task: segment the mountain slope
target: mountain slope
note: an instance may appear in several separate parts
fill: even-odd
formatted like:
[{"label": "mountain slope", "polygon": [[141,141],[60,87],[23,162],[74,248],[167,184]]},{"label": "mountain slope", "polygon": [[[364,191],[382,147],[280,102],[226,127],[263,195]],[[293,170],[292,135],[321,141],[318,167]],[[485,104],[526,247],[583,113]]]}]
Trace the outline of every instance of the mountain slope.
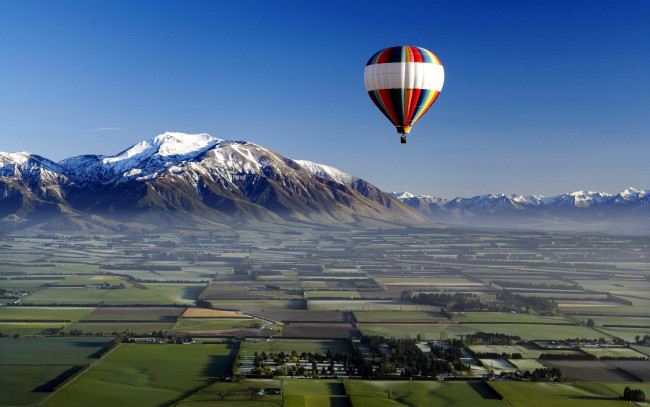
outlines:
[{"label": "mountain slope", "polygon": [[[269,149],[247,142],[224,141],[205,134],[166,133],[137,144],[113,156],[89,155],[69,158],[57,163],[37,155],[26,153],[0,153],[0,217],[14,226],[50,217],[83,219],[96,223],[100,219],[149,225],[230,223],[255,220],[272,222],[291,221],[323,223],[357,223],[364,218],[403,223],[423,222],[425,218],[416,211],[365,181],[325,165],[288,159]],[[101,228],[114,223],[103,221]]]}]

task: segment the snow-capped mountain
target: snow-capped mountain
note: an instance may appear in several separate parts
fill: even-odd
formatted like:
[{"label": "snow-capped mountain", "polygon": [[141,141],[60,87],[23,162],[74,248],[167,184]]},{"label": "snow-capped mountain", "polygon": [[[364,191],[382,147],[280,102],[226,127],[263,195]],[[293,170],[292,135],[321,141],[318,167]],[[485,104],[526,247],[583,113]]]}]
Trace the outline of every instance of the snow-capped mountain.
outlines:
[{"label": "snow-capped mountain", "polygon": [[[646,233],[644,228],[650,228],[650,190],[640,190],[629,188],[616,195],[602,192],[588,191],[577,191],[550,197],[538,195],[493,194],[476,196],[471,198],[458,197],[450,200],[428,196],[415,196],[407,192],[391,193],[395,198],[418,210],[432,220],[478,226],[499,226],[527,228],[586,230],[585,225],[590,227],[597,223],[602,224],[604,228],[628,225],[638,232]],[[613,226],[607,222],[618,224]]]},{"label": "snow-capped mountain", "polygon": [[27,153],[0,153],[0,219],[24,224],[54,214],[65,217],[67,226],[74,228],[70,223],[93,217],[93,223],[102,222],[104,228],[112,220],[160,224],[185,222],[189,217],[198,222],[237,222],[254,219],[273,221],[289,220],[328,223],[334,222],[357,223],[365,218],[404,222],[421,222],[424,218],[417,212],[365,181],[330,166],[286,158],[267,148],[248,142],[226,141],[204,134],[165,133],[152,139],[141,142],[115,155],[85,155],[54,162],[38,155]]}]

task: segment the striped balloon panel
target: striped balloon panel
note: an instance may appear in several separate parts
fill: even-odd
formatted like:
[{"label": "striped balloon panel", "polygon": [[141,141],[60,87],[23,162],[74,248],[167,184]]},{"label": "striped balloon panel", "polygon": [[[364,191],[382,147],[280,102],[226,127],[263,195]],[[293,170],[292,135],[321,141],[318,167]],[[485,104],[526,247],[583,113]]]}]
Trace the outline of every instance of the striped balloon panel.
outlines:
[{"label": "striped balloon panel", "polygon": [[396,46],[387,48],[376,53],[368,60],[367,65],[400,62],[410,62],[431,63],[441,65],[441,64],[437,57],[432,53],[424,48],[411,46]]},{"label": "striped balloon panel", "polygon": [[403,127],[414,125],[419,119],[431,106],[437,98],[439,91],[428,89],[380,89],[376,90],[368,91],[369,96],[382,113],[396,126]]},{"label": "striped balloon panel", "polygon": [[367,91],[382,89],[429,89],[441,91],[444,81],[444,69],[441,65],[426,63],[404,62],[396,62],[394,63],[388,63],[369,65],[365,67],[364,76],[365,85]]}]

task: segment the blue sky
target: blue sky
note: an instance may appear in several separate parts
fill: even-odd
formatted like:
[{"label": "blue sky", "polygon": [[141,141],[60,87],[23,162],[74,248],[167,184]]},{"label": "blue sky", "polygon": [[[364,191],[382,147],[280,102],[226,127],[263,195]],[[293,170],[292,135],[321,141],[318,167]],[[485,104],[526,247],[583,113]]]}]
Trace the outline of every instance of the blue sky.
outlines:
[{"label": "blue sky", "polygon": [[[165,131],[204,132],[223,139],[252,141],[290,157],[331,165],[364,178],[386,191],[401,190],[444,197],[471,196],[487,193],[558,194],[584,188],[616,193],[629,186],[650,189],[650,9],[650,1],[396,1],[276,1],[30,1],[0,0],[0,152],[28,151],[56,160],[80,154],[112,154]],[[363,72],[367,59],[377,50],[396,45],[416,45],[436,53],[445,68],[445,85],[436,103],[414,127],[406,145],[401,145],[392,125],[374,106],[364,89]]]}]

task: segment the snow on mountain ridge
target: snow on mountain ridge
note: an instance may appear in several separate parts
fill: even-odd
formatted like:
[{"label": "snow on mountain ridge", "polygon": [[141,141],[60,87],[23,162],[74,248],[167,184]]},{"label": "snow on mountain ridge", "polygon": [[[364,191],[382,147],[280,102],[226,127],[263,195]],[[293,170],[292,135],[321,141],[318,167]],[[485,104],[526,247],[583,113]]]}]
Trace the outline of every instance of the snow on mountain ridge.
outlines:
[{"label": "snow on mountain ridge", "polygon": [[305,160],[292,160],[301,166],[316,175],[326,179],[330,179],[337,182],[341,184],[350,185],[354,182],[359,179],[334,167]]}]

